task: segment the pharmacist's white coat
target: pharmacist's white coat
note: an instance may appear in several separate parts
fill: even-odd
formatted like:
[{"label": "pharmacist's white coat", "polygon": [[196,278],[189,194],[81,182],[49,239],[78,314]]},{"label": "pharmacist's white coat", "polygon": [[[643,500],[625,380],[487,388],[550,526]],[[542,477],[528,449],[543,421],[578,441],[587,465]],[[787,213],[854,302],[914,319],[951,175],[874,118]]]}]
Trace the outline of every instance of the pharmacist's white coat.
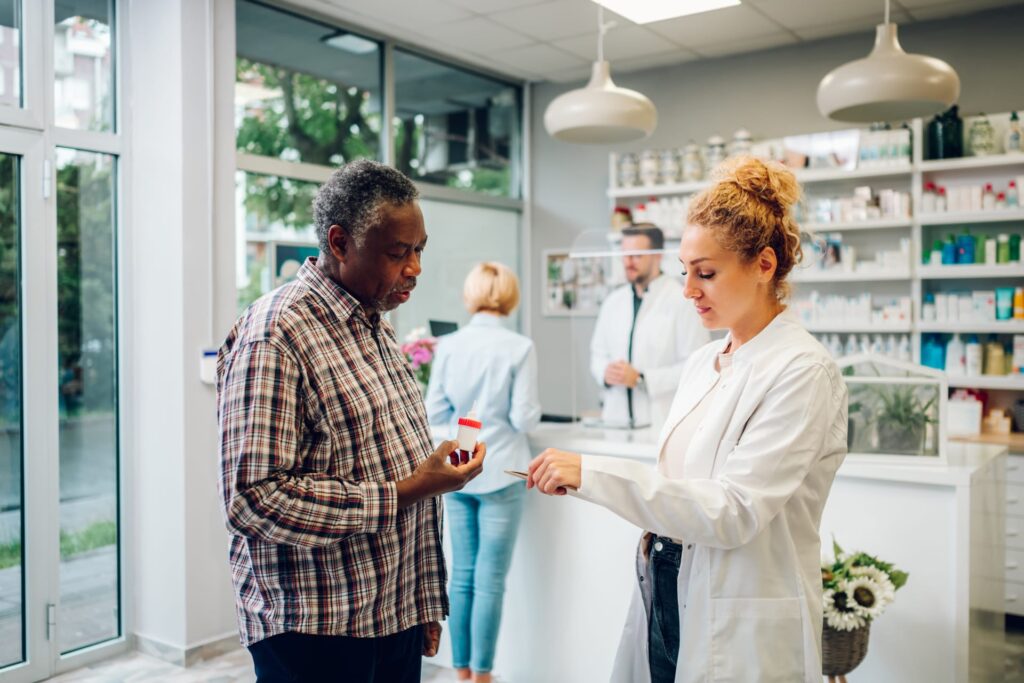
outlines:
[{"label": "pharmacist's white coat", "polygon": [[[683,365],[691,353],[710,339],[692,305],[684,299],[682,284],[663,273],[652,281],[637,313],[633,344],[632,365],[644,375],[645,388],[633,389],[634,420],[638,424],[660,427],[666,417],[681,376]],[[598,385],[604,387],[604,371],[611,362],[628,359],[630,330],[633,320],[633,302],[632,285],[626,285],[611,292],[601,306],[591,344],[591,372]],[[626,387],[613,386],[603,388],[603,420],[624,424],[629,418]]]},{"label": "pharmacist's white coat", "polygon": [[[686,451],[683,479],[669,480],[653,467],[635,460],[584,455],[579,497],[601,505],[645,530],[695,544],[690,582],[679,585],[680,637],[676,682],[748,681],[790,683],[820,681],[822,612],[819,523],[833,479],[846,454],[847,388],[827,351],[786,311],[734,353],[732,376],[718,388],[706,417]],[[669,417],[660,435],[658,453],[673,429],[711,389],[718,378],[714,357],[728,345],[728,339],[707,344],[687,362]],[[650,682],[644,595],[637,584],[611,677],[614,682],[645,683]],[[638,556],[638,575],[646,571]]]}]

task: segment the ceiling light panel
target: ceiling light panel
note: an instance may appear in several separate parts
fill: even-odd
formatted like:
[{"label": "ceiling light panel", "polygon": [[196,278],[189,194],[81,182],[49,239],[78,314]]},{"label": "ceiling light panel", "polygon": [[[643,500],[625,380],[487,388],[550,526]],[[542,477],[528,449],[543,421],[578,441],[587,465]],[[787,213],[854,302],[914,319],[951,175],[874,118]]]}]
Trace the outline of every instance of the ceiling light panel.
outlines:
[{"label": "ceiling light panel", "polygon": [[740,4],[740,0],[592,0],[597,3],[637,24],[643,24],[712,11]]}]

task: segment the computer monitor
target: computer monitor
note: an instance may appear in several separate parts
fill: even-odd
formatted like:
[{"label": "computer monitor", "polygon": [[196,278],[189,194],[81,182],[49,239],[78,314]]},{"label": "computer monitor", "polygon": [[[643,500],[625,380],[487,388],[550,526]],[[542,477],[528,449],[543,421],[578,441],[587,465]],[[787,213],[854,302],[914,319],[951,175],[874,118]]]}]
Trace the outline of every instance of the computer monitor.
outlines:
[{"label": "computer monitor", "polygon": [[455,332],[458,328],[458,324],[454,322],[448,321],[429,320],[430,331],[432,336],[438,337]]}]

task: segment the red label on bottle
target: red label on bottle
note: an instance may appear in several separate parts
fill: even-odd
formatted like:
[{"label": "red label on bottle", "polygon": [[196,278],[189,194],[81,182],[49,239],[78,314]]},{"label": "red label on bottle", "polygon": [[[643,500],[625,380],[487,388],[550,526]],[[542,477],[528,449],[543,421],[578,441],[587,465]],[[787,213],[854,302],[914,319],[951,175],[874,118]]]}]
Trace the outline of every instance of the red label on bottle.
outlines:
[{"label": "red label on bottle", "polygon": [[482,429],[482,422],[463,417],[458,420],[458,426],[465,426],[477,429]]}]

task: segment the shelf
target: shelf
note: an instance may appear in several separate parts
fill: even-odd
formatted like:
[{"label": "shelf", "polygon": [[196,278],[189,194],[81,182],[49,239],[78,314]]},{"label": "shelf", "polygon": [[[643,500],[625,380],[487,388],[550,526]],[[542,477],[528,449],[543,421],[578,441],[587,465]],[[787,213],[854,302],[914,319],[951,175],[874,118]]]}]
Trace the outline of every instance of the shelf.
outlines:
[{"label": "shelf", "polygon": [[910,177],[913,167],[909,164],[897,166],[848,170],[842,169],[797,169],[795,173],[797,180],[802,184],[834,182],[874,178]]},{"label": "shelf", "polygon": [[969,388],[995,390],[1003,390],[1024,391],[1024,375],[992,376],[985,375],[981,376],[959,376],[949,375],[948,386],[954,388]]},{"label": "shelf", "polygon": [[918,266],[918,273],[921,279],[962,279],[985,278],[1024,278],[1024,264],[1014,263],[1012,264],[988,265],[956,265],[934,266]]},{"label": "shelf", "polygon": [[918,219],[921,225],[927,226],[944,225],[972,224],[1016,222],[1024,222],[1024,210],[995,209],[987,211],[974,212],[941,213],[923,214],[919,215]]},{"label": "shelf", "polygon": [[810,222],[802,224],[801,229],[806,232],[825,232],[892,229],[903,228],[909,228],[913,225],[911,219],[884,219],[854,222],[830,222],[826,223]]},{"label": "shelf", "polygon": [[917,321],[917,327],[920,332],[943,333],[1005,334],[1024,334],[1024,320],[1014,320],[1010,321],[972,322]]},{"label": "shelf", "polygon": [[812,334],[835,333],[861,333],[868,334],[879,333],[894,334],[898,333],[907,334],[913,332],[910,322],[887,322],[874,324],[870,323],[831,324],[827,323],[817,323],[805,325],[805,329]]},{"label": "shelf", "polygon": [[1019,166],[1024,167],[1024,154],[1007,154],[949,159],[922,161],[919,167],[922,173],[946,171],[993,168],[997,168],[1009,166]]},{"label": "shelf", "polygon": [[607,193],[609,198],[643,198],[653,196],[693,194],[700,191],[711,185],[711,181],[695,181],[668,185],[641,186],[621,188],[610,188]]},{"label": "shelf", "polygon": [[870,270],[854,271],[849,272],[839,270],[835,272],[828,270],[820,270],[812,268],[802,270],[796,269],[792,272],[792,281],[798,283],[858,282],[868,282],[877,281],[881,282],[911,280],[910,270],[874,271]]},{"label": "shelf", "polygon": [[1012,432],[1009,434],[983,434],[976,436],[962,436],[950,437],[951,440],[972,443],[982,443],[1008,446],[1010,453],[1024,453],[1024,433]]}]

